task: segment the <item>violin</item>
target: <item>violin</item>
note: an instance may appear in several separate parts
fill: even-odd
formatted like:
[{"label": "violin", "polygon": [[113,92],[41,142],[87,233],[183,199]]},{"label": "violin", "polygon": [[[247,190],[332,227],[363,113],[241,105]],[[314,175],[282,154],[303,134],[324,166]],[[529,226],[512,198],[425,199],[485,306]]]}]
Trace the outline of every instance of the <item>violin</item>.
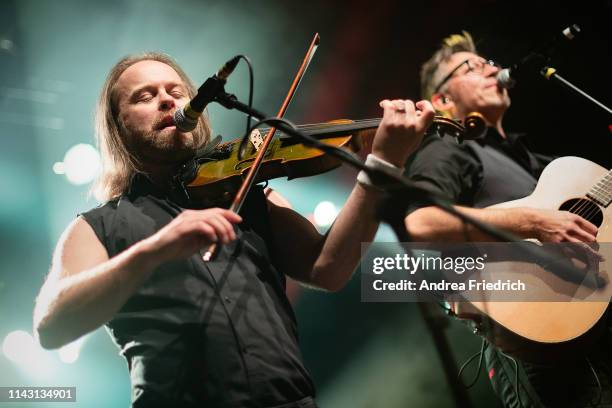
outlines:
[{"label": "violin", "polygon": [[[204,149],[205,154],[197,154],[195,159],[184,165],[175,179],[189,200],[193,198],[205,206],[223,205],[231,200],[229,209],[235,212],[239,211],[247,196],[248,192],[255,183],[274,178],[285,176],[290,179],[323,173],[337,167],[341,164],[337,159],[325,154],[316,148],[310,147],[291,137],[275,137],[277,129],[273,127],[265,131],[254,130],[249,136],[250,145],[245,149],[241,148],[242,140],[219,145],[220,137]],[[370,146],[376,129],[382,119],[372,119],[359,121],[338,120],[324,124],[302,125],[300,129],[327,143],[356,152],[361,151],[365,145]],[[283,117],[320,42],[319,34],[315,33],[314,37],[277,116]],[[482,115],[477,115],[465,122],[466,127],[454,121],[440,117],[434,119],[434,129],[442,125],[450,128],[452,134],[459,136],[467,134],[466,130],[475,129],[481,133],[486,129]],[[202,257],[206,263],[214,259],[218,251],[217,243],[212,243]]]},{"label": "violin", "polygon": [[[241,159],[238,154],[240,139],[221,144],[218,136],[202,153],[182,166],[178,180],[190,196],[211,205],[228,202],[237,193],[246,174],[250,169],[268,133],[274,129],[256,129],[249,136],[249,142]],[[268,147],[255,181],[257,183],[281,177],[289,179],[318,175],[339,167],[342,163],[336,158],[326,154],[316,148],[305,145],[300,141],[277,130],[275,137]],[[381,122],[380,118],[353,121],[343,119],[322,123],[296,126],[299,130],[327,144],[346,149],[354,153],[370,152],[375,130]],[[426,134],[445,134],[468,140],[480,137],[486,129],[483,117],[477,113],[471,113],[463,123],[440,116],[436,116]]]}]

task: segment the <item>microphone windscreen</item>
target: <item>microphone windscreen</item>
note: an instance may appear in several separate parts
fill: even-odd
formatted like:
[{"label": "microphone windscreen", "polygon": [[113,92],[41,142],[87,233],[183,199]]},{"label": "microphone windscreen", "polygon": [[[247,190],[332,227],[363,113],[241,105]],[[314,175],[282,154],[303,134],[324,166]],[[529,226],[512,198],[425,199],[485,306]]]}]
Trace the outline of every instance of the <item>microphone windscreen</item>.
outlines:
[{"label": "microphone windscreen", "polygon": [[506,68],[499,71],[496,77],[498,85],[503,88],[504,88],[508,89],[513,87],[515,83],[514,79],[511,77],[510,68]]},{"label": "microphone windscreen", "polygon": [[196,128],[198,120],[196,118],[195,120],[187,116],[184,111],[184,107],[176,110],[173,116],[174,123],[178,129],[184,132],[188,132],[192,131]]}]

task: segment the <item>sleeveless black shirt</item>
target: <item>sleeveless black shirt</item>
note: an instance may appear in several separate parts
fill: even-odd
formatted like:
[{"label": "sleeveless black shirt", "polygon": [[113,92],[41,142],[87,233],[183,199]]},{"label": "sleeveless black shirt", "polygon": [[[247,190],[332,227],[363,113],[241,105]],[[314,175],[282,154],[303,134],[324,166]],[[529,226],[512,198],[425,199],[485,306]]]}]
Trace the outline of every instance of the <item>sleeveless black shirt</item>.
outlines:
[{"label": "sleeveless black shirt", "polygon": [[[169,406],[228,407],[273,407],[314,395],[314,387],[302,360],[299,348],[295,316],[285,294],[285,277],[273,265],[269,250],[271,235],[266,201],[262,188],[256,187],[249,195],[241,213],[244,222],[235,227],[238,239],[230,245],[224,245],[214,262],[204,262],[198,253],[187,259],[164,263],[155,270],[150,278],[126,303],[106,326],[128,363],[132,385],[133,407]],[[118,199],[82,214],[108,252],[109,257],[113,257],[137,242],[152,235],[179,214],[183,208],[156,190],[151,183],[140,176],[129,192]]]}]

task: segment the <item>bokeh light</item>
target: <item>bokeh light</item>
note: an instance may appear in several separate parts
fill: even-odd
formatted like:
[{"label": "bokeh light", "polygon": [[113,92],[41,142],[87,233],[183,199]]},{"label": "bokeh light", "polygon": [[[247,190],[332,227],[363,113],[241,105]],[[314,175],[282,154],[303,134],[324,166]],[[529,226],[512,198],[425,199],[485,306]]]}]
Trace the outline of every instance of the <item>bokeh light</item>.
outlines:
[{"label": "bokeh light", "polygon": [[22,330],[17,330],[9,333],[5,338],[2,345],[2,350],[5,356],[14,363],[21,364],[28,364],[36,353],[36,343],[31,334]]},{"label": "bokeh light", "polygon": [[325,227],[331,225],[335,219],[338,213],[338,209],[336,207],[332,202],[328,201],[323,201],[318,203],[314,211],[314,219],[316,224],[321,227]]},{"label": "bokeh light", "polygon": [[67,364],[71,364],[75,363],[78,359],[86,337],[82,337],[62,347],[58,351],[59,357],[61,361]]},{"label": "bokeh light", "polygon": [[95,179],[100,169],[100,155],[96,148],[89,144],[79,143],[72,147],[66,152],[62,166],[57,163],[53,166],[54,171],[59,175],[58,171],[63,171],[69,182],[75,185],[80,185],[89,183]]}]

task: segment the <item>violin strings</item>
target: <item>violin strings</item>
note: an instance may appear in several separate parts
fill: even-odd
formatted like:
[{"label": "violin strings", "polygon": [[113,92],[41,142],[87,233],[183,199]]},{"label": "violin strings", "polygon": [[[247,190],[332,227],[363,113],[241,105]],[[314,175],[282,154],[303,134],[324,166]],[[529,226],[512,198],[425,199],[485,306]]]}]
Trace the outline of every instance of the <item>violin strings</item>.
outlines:
[{"label": "violin strings", "polygon": [[[365,127],[377,127],[383,118],[373,118],[371,119],[360,119],[345,123],[341,123],[337,124],[331,123],[302,124],[297,126],[298,129],[306,132],[313,133],[328,131],[332,131],[336,133],[356,131],[361,130]],[[261,132],[265,134],[269,131],[270,128],[262,128]],[[284,133],[280,129],[279,133]]]},{"label": "violin strings", "polygon": [[378,125],[381,119],[365,119],[361,120],[357,120],[349,123],[333,124],[320,124],[302,125],[298,126],[298,129],[310,131],[322,130],[333,129],[338,129],[338,131],[347,130],[352,130],[352,128],[359,126],[370,125]]},{"label": "violin strings", "polygon": [[[337,124],[310,124],[298,125],[297,128],[308,133],[316,133],[320,131],[347,132],[351,131],[360,130],[364,127],[368,127],[370,126],[375,127],[380,123],[380,119],[364,119],[362,120],[357,120],[349,123]],[[270,128],[265,128],[261,130],[264,134],[268,132]],[[281,130],[280,133],[284,133]]]}]

